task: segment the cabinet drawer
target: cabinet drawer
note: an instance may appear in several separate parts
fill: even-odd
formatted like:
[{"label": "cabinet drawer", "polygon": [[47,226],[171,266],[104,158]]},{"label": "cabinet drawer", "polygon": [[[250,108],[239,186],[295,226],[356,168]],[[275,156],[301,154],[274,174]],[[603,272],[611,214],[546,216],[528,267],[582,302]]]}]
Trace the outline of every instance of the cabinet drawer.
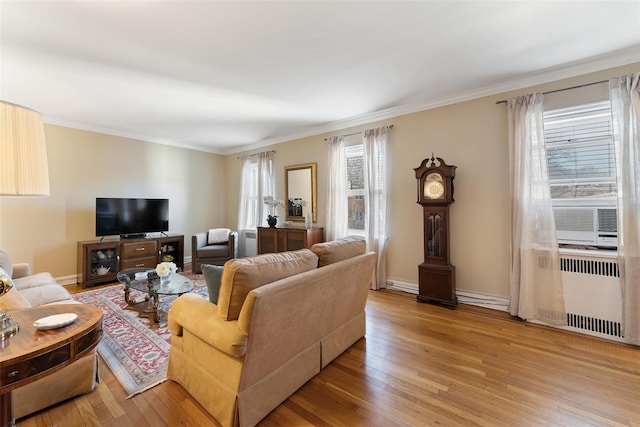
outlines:
[{"label": "cabinet drawer", "polygon": [[143,242],[139,242],[125,243],[121,244],[121,256],[124,258],[139,258],[152,256],[156,257],[158,252],[158,247],[156,241],[147,241]]},{"label": "cabinet drawer", "polygon": [[9,365],[5,365],[0,368],[0,376],[3,386],[11,384],[36,375],[46,371],[52,367],[59,365],[71,359],[71,348],[69,343],[58,348],[52,350],[44,354]]},{"label": "cabinet drawer", "polygon": [[157,265],[157,256],[154,256],[142,258],[128,259],[122,260],[121,263],[122,269],[137,268],[147,268],[154,269]]}]

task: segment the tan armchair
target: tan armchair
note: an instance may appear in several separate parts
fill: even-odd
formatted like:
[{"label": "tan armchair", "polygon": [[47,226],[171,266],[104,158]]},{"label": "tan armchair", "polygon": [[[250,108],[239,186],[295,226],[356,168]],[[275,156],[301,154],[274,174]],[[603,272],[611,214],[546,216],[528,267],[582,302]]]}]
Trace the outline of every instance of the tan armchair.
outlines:
[{"label": "tan armchair", "polygon": [[237,232],[228,230],[226,241],[218,241],[222,239],[215,239],[216,243],[210,243],[209,234],[218,231],[222,229],[216,229],[197,233],[192,236],[192,272],[198,274],[202,273],[201,266],[203,264],[224,265],[225,262],[231,259],[237,258],[238,254],[238,236]]}]

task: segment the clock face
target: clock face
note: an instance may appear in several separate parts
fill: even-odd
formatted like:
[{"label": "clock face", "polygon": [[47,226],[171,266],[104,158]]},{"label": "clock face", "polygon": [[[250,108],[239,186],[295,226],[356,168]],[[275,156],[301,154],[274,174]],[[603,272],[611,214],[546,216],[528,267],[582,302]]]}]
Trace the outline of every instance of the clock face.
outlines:
[{"label": "clock face", "polygon": [[443,179],[441,175],[437,173],[430,173],[426,178],[424,182],[424,197],[428,199],[441,199],[444,197],[445,189]]}]

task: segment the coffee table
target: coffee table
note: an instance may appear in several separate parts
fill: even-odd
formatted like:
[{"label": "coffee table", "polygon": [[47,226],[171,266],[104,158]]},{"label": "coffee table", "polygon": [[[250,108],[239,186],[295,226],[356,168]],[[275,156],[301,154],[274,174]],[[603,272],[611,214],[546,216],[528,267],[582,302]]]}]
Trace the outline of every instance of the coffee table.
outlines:
[{"label": "coffee table", "polygon": [[[179,295],[190,292],[194,289],[194,282],[188,278],[179,274],[175,273],[170,274],[167,278],[162,278],[158,276],[154,269],[144,268],[132,268],[119,271],[116,276],[119,281],[125,285],[124,292],[124,298],[127,304],[124,308],[138,312],[140,316],[148,318],[150,322],[150,327],[155,328],[159,327],[161,318],[167,314],[158,309],[160,295]],[[137,290],[146,294],[143,300],[137,300],[130,296],[131,289]]]}]

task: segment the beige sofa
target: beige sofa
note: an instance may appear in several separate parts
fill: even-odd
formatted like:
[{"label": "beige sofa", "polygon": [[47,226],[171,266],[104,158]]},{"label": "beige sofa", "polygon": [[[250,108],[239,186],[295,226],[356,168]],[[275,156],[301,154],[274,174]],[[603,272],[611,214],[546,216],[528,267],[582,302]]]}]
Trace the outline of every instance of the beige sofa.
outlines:
[{"label": "beige sofa", "polygon": [[168,377],[179,383],[224,426],[252,426],[258,422],[351,345],[365,335],[365,304],[375,268],[375,253],[366,253],[364,240],[349,238],[315,245],[310,249],[231,260],[224,265],[218,305],[194,294],[183,295],[173,303],[169,313],[169,328],[172,333]]},{"label": "beige sofa", "polygon": [[[97,352],[95,348],[91,353],[70,365],[48,376],[14,390],[12,396],[14,417],[17,419],[68,399],[94,390],[99,381]],[[47,272],[31,274],[29,265],[25,263],[12,264],[8,254],[0,249],[0,275],[5,275],[12,279],[14,286],[7,294],[0,298],[0,308],[11,314],[11,311],[51,304],[70,304],[76,302],[65,288],[57,283],[51,275]]]}]

